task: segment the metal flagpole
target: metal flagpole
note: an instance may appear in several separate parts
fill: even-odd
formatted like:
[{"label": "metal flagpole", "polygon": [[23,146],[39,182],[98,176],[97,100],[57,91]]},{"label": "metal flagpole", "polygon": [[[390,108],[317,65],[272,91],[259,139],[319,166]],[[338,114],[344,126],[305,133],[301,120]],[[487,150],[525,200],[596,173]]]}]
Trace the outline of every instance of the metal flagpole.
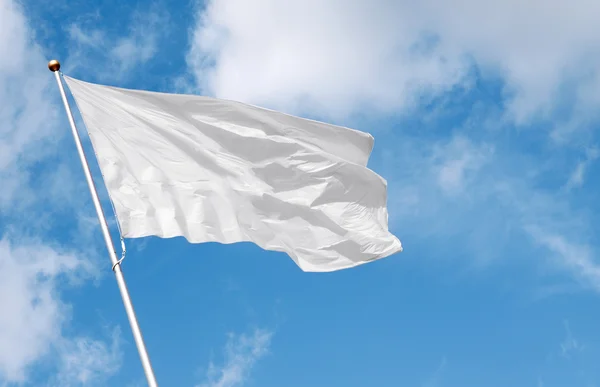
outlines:
[{"label": "metal flagpole", "polygon": [[48,67],[54,74],[59,87],[62,98],[82,165],[100,224],[105,241],[126,311],[148,383],[149,387],[157,387],[157,384],[152,367],[143,339],[142,335],[129,294],[121,268],[121,263],[117,258],[112,239],[110,235],[108,225],[103,211],[100,202],[84,151],[76,127],[60,76],[60,64],[56,59],[49,62]]}]

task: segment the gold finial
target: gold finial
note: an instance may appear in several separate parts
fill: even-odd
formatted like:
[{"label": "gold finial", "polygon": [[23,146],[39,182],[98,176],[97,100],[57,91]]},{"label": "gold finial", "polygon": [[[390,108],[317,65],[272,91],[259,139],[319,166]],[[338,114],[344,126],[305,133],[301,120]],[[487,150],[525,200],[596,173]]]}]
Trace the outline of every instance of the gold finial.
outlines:
[{"label": "gold finial", "polygon": [[55,72],[59,70],[60,68],[60,64],[58,60],[52,60],[48,63],[48,67],[50,71]]}]

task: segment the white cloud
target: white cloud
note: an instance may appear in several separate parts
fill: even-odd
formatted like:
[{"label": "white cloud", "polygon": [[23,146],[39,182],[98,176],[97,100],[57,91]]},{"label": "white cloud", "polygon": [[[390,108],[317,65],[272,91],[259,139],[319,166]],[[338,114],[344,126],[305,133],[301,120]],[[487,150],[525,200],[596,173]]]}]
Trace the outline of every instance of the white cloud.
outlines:
[{"label": "white cloud", "polygon": [[598,155],[598,149],[589,149],[586,154],[586,158],[578,163],[570,176],[566,186],[568,189],[580,187],[584,184],[585,175],[588,168],[591,163],[597,159]]},{"label": "white cloud", "polygon": [[[471,140],[461,134],[445,139],[404,136],[383,149],[380,172],[388,177],[390,224],[407,246],[420,243],[421,250],[406,248],[405,253],[433,259],[468,258],[454,263],[486,269],[492,264],[528,265],[540,279],[534,286],[545,286],[548,281],[560,281],[547,284],[557,291],[569,290],[563,285],[575,279],[579,286],[600,291],[600,264],[596,258],[598,250],[592,243],[594,234],[593,221],[583,203],[573,203],[568,191],[543,186],[547,179],[555,177],[555,164],[562,165],[562,159],[556,153],[527,155],[509,149],[492,147],[489,142]],[[457,132],[468,134],[467,130],[463,128]]]},{"label": "white cloud", "polygon": [[86,337],[79,337],[66,341],[59,346],[59,354],[60,360],[59,367],[59,371],[56,377],[55,385],[60,387],[83,386],[105,386],[108,378],[113,375],[120,369],[122,357],[121,347],[120,329],[116,328],[113,331],[110,345],[102,341],[93,339]]},{"label": "white cloud", "polygon": [[[73,338],[64,332],[71,318],[71,307],[64,299],[65,288],[79,284],[82,280],[94,278],[94,265],[89,254],[82,254],[46,241],[53,224],[48,218],[50,211],[40,209],[53,195],[60,197],[60,202],[78,190],[66,192],[50,189],[38,190],[34,185],[45,179],[51,182],[63,172],[41,162],[51,157],[55,163],[60,150],[59,142],[64,140],[65,128],[59,126],[58,114],[64,114],[59,108],[58,91],[51,73],[45,67],[47,61],[40,48],[33,40],[33,35],[18,3],[11,0],[0,0],[0,57],[11,59],[0,61],[0,188],[0,224],[2,231],[0,238],[0,343],[0,385],[26,383],[40,376],[35,370],[44,369],[73,365],[73,356],[77,356],[90,376],[102,373],[109,376],[111,371],[97,369],[100,364],[109,364],[114,351],[101,351],[104,343],[79,334]],[[97,355],[91,363],[85,361],[85,353]],[[38,229],[43,231],[34,240],[22,236],[37,233]],[[91,242],[86,248],[93,249]]]},{"label": "white cloud", "polygon": [[70,253],[61,253],[52,248],[39,243],[29,242],[21,246],[13,246],[4,238],[0,242],[0,304],[3,308],[0,316],[0,380],[12,382],[21,382],[26,380],[28,367],[49,353],[53,346],[65,340],[61,332],[61,328],[69,318],[69,308],[60,298],[58,287],[61,282],[75,275],[88,275],[89,264]]},{"label": "white cloud", "polygon": [[535,226],[526,227],[526,229],[538,244],[542,246],[552,253],[553,257],[559,265],[570,271],[587,287],[600,291],[600,266],[596,261],[594,257],[594,250],[590,245],[583,242],[578,243],[569,240],[569,236],[575,239],[571,234],[567,236],[563,234],[553,233],[552,230],[542,228]]},{"label": "white cloud", "polygon": [[441,93],[466,80],[474,62],[484,74],[500,75],[506,83],[510,116],[518,122],[525,122],[538,115],[545,115],[565,94],[565,86],[570,84],[575,103],[590,115],[599,100],[587,98],[600,84],[600,37],[596,32],[600,3],[593,0],[577,0],[566,5],[562,0],[504,1],[461,0],[453,2],[430,0],[419,2],[404,0],[346,1],[292,0],[281,3],[275,0],[211,0],[199,13],[197,26],[193,31],[188,64],[200,87],[221,97],[233,98],[290,110],[298,110],[307,106],[321,109],[320,113],[339,115],[371,107],[385,111],[393,111],[410,105],[422,95]]},{"label": "white cloud", "polygon": [[[46,67],[47,59],[42,53],[42,49],[33,39],[33,34],[29,27],[21,9],[16,2],[9,0],[0,0],[0,57],[12,59],[0,61],[0,187],[0,216],[8,218],[12,216],[17,219],[0,219],[21,222],[13,225],[31,229],[37,223],[47,222],[43,217],[47,212],[31,211],[32,207],[47,202],[52,202],[58,206],[71,205],[78,206],[82,200],[82,195],[74,194],[70,201],[63,200],[71,193],[77,193],[85,186],[73,180],[73,171],[81,173],[80,167],[69,161],[62,149],[62,142],[67,140],[72,147],[72,141],[54,78]],[[47,159],[52,159],[52,164],[42,163]]]},{"label": "white cloud", "polygon": [[109,35],[104,31],[95,27],[98,22],[85,21],[80,24],[72,24],[67,27],[67,32],[72,45],[77,49],[71,50],[64,72],[73,73],[79,68],[89,66],[101,60],[105,65],[101,68],[95,67],[94,75],[104,80],[109,79],[119,79],[136,67],[147,62],[156,54],[159,40],[164,32],[168,21],[168,17],[165,11],[155,6],[151,6],[143,12],[139,11],[133,13],[129,25],[126,26],[127,32],[125,36],[116,36]]},{"label": "white cloud", "polygon": [[411,102],[416,92],[445,90],[460,80],[464,74],[463,58],[444,56],[443,52],[428,41],[428,37],[412,25],[413,11],[396,2],[382,1],[373,2],[357,1],[350,3],[339,0],[325,1],[316,0],[279,2],[272,0],[262,0],[251,3],[234,0],[216,0],[208,3],[206,10],[199,15],[198,27],[194,32],[188,60],[191,71],[204,89],[221,97],[231,98],[293,110],[309,107],[320,110],[324,109],[337,115],[343,115],[356,108],[372,107],[390,110]]},{"label": "white cloud", "polygon": [[437,180],[439,185],[443,191],[449,194],[456,194],[464,192],[465,188],[476,179],[476,175],[491,156],[494,150],[489,146],[483,145],[478,147],[465,137],[454,137],[448,144],[444,144],[442,148],[439,148],[434,151],[434,157],[438,169]]},{"label": "white cloud", "polygon": [[130,28],[130,32],[128,36],[118,40],[116,44],[111,50],[111,55],[117,58],[120,63],[121,71],[129,70],[138,64],[146,62],[154,56],[157,51],[157,43],[159,36],[159,31],[164,32],[166,23],[165,13],[154,10],[144,14],[136,13],[133,18]]},{"label": "white cloud", "polygon": [[217,366],[212,362],[209,364],[205,382],[196,387],[238,387],[243,386],[256,362],[267,354],[270,345],[273,332],[259,329],[255,329],[251,334],[239,334],[241,335],[229,334],[224,353],[225,358],[223,365]]},{"label": "white cloud", "polygon": [[35,150],[31,147],[41,141],[52,142],[57,136],[53,131],[56,114],[53,103],[48,101],[48,89],[52,80],[44,66],[46,61],[38,46],[30,44],[31,37],[24,18],[18,6],[11,1],[3,0],[0,4],[0,57],[11,59],[0,61],[0,113],[0,178],[2,189],[0,193],[0,210],[12,202],[17,192],[20,194],[19,201],[27,201],[27,193],[19,191],[27,180],[29,175],[21,168],[49,154],[43,147]]},{"label": "white cloud", "polygon": [[561,354],[566,357],[570,356],[574,352],[578,352],[583,350],[583,346],[579,342],[573,335],[570,328],[569,322],[566,319],[564,322],[566,336],[560,346],[561,348]]},{"label": "white cloud", "polygon": [[568,182],[567,183],[567,187],[578,187],[582,185],[584,181],[584,177],[586,168],[588,163],[587,161],[582,161],[580,162],[579,162],[569,178]]},{"label": "white cloud", "polygon": [[93,47],[91,48],[101,49],[103,45],[106,38],[103,32],[99,30],[84,31],[79,25],[75,24],[71,24],[67,30],[69,37],[72,41],[84,46]]}]

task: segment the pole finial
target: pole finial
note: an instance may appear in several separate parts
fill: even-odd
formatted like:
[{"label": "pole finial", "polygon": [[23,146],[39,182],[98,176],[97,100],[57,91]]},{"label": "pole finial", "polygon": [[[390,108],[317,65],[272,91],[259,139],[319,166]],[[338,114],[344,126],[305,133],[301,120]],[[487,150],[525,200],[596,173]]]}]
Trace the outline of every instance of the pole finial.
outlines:
[{"label": "pole finial", "polygon": [[60,70],[60,66],[61,66],[59,61],[57,60],[52,60],[48,63],[48,67],[50,71],[55,72],[59,70]]}]

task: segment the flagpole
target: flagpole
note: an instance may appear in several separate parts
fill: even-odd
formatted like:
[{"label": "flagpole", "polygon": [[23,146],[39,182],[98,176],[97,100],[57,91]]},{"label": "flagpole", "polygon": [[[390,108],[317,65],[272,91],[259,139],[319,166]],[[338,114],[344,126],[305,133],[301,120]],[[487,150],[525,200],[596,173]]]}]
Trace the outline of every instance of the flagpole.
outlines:
[{"label": "flagpole", "polygon": [[48,63],[48,67],[54,74],[59,87],[62,98],[82,165],[98,218],[113,268],[136,344],[149,387],[157,387],[157,384],[149,357],[144,342],[143,338],[130,297],[121,268],[121,263],[117,258],[108,226],[89,167],[78,133],[60,76],[60,64],[57,60],[53,60]]}]

